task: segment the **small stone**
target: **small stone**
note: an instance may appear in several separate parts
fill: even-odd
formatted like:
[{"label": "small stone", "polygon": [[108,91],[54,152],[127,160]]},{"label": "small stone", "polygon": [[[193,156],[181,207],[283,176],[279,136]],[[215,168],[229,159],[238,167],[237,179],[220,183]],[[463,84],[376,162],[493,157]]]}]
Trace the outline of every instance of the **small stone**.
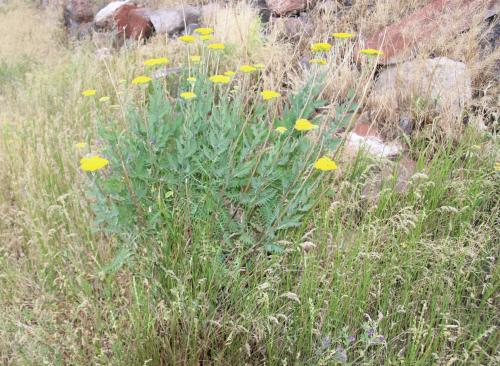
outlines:
[{"label": "small stone", "polygon": [[316,1],[312,0],[266,0],[267,6],[270,11],[274,14],[279,16],[283,16],[291,13],[300,11],[312,7]]}]

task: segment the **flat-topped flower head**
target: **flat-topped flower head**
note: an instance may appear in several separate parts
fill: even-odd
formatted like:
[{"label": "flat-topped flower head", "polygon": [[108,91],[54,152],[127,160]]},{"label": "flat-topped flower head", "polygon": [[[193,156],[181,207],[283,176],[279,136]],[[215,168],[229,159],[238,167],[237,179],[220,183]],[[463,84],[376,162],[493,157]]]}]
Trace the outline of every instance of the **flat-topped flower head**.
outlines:
[{"label": "flat-topped flower head", "polygon": [[138,76],[132,80],[132,84],[134,84],[136,85],[149,83],[152,79],[151,77],[145,76]]},{"label": "flat-topped flower head", "polygon": [[180,36],[179,39],[180,40],[183,42],[191,44],[195,42],[196,38],[195,36],[191,35],[182,35],[184,36]]},{"label": "flat-topped flower head", "polygon": [[230,77],[223,75],[214,75],[209,78],[210,81],[216,84],[226,84],[230,82]]},{"label": "flat-topped flower head", "polygon": [[298,119],[295,124],[294,128],[298,131],[307,131],[318,128],[318,126],[312,123],[308,120],[306,119]]},{"label": "flat-topped flower head", "polygon": [[96,156],[89,157],[85,157],[80,160],[80,166],[81,170],[91,172],[99,170],[105,167],[109,162],[107,159],[103,158],[98,155],[94,155]]},{"label": "flat-topped flower head", "polygon": [[365,49],[358,51],[362,54],[373,56],[383,55],[384,53],[384,52],[380,50],[374,49],[368,48],[370,49]]},{"label": "flat-topped flower head", "polygon": [[201,56],[197,55],[194,55],[190,56],[190,61],[194,63],[198,63],[201,62]]},{"label": "flat-topped flower head", "polygon": [[338,169],[336,164],[333,160],[328,157],[321,157],[315,162],[314,167],[315,168],[322,171],[330,171]]},{"label": "flat-topped flower head", "polygon": [[261,93],[263,100],[268,101],[277,98],[281,97],[281,94],[278,92],[270,90],[263,90]]},{"label": "flat-topped flower head", "polygon": [[83,90],[81,93],[82,95],[86,97],[93,96],[96,94],[96,90],[94,89],[86,89],[88,90]]},{"label": "flat-topped flower head", "polygon": [[225,46],[223,43],[213,43],[206,46],[210,49],[215,50],[224,50]]},{"label": "flat-topped flower head", "polygon": [[189,100],[193,99],[197,97],[195,93],[193,92],[184,92],[180,94],[181,98],[186,99],[184,100]]},{"label": "flat-topped flower head", "polygon": [[108,96],[104,96],[100,98],[99,97],[99,102],[102,103],[104,103],[110,101],[110,97]]},{"label": "flat-topped flower head", "polygon": [[234,77],[232,76],[236,75],[236,72],[232,71],[227,71],[223,73],[225,74],[223,75],[230,77]]},{"label": "flat-topped flower head", "polygon": [[263,70],[265,68],[265,64],[261,63],[256,63],[258,64],[254,64],[253,67],[254,67],[258,70]]},{"label": "flat-topped flower head", "polygon": [[211,35],[201,35],[200,38],[200,40],[204,41],[208,41],[213,39],[213,36]]},{"label": "flat-topped flower head", "polygon": [[312,58],[314,59],[310,59],[308,62],[311,64],[325,65],[327,64],[327,60],[324,58]]},{"label": "flat-topped flower head", "polygon": [[328,52],[331,48],[332,46],[328,43],[315,43],[311,45],[311,51],[314,52]]},{"label": "flat-topped flower head", "polygon": [[346,39],[354,37],[354,34],[350,33],[342,32],[338,32],[340,33],[332,33],[332,37],[340,39]]},{"label": "flat-topped flower head", "polygon": [[144,65],[148,66],[152,66],[163,65],[168,64],[169,60],[169,59],[165,57],[160,57],[162,58],[155,58],[149,59],[144,61]]},{"label": "flat-topped flower head", "polygon": [[194,77],[188,77],[186,80],[191,83],[195,83],[197,79]]},{"label": "flat-topped flower head", "polygon": [[275,131],[276,131],[281,134],[282,134],[287,131],[287,128],[283,126],[280,126],[276,128]]},{"label": "flat-topped flower head", "polygon": [[257,70],[254,66],[248,65],[244,65],[240,66],[239,70],[245,73],[251,73]]},{"label": "flat-topped flower head", "polygon": [[195,28],[194,33],[196,33],[202,35],[212,35],[210,34],[214,33],[214,29],[207,27],[206,27]]},{"label": "flat-topped flower head", "polygon": [[75,147],[78,149],[82,149],[86,147],[87,145],[87,143],[85,142],[79,142],[75,144]]}]

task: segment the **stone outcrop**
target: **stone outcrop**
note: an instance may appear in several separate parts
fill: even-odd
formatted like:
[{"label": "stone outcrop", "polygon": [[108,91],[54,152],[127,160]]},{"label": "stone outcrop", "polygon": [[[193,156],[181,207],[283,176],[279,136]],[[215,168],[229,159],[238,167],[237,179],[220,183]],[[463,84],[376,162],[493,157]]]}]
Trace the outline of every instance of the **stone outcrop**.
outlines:
[{"label": "stone outcrop", "polygon": [[384,52],[383,56],[378,59],[380,63],[390,64],[404,61],[412,58],[415,50],[419,45],[432,44],[433,40],[443,37],[448,37],[467,30],[472,23],[474,16],[478,14],[485,18],[490,17],[499,11],[500,4],[499,0],[434,0],[427,5],[397,22],[383,29],[378,33],[370,37],[358,47],[378,49]]},{"label": "stone outcrop", "polygon": [[426,108],[430,108],[457,118],[459,117],[463,108],[472,99],[472,90],[470,74],[465,64],[443,57],[439,58],[409,61],[398,65],[390,66],[382,71],[375,83],[372,95],[382,104],[392,109],[402,111],[418,98],[423,102]]}]

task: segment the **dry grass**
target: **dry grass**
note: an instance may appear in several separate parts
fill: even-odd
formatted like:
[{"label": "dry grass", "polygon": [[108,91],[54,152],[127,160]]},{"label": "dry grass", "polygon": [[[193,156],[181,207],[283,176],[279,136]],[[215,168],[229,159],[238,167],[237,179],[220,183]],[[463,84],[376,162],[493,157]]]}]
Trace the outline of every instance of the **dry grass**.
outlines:
[{"label": "dry grass", "polygon": [[[496,298],[498,290],[498,175],[492,174],[492,162],[500,157],[495,135],[488,142],[469,130],[454,146],[444,148],[417,134],[410,151],[423,175],[413,177],[409,194],[398,196],[387,186],[375,202],[367,202],[360,194],[379,162],[361,156],[342,167],[334,199],[324,201],[301,229],[282,238],[288,245],[285,256],[259,259],[255,272],[245,277],[238,268],[223,267],[215,260],[217,243],[207,243],[202,230],[198,263],[181,233],[170,241],[152,240],[140,247],[127,264],[111,275],[102,275],[102,269],[112,261],[122,242],[118,237],[93,231],[93,214],[85,194],[85,181],[78,169],[74,143],[85,139],[97,151],[101,144],[96,127],[97,111],[79,96],[81,90],[92,87],[112,97],[112,104],[132,104],[138,95],[118,81],[143,73],[142,60],[155,56],[169,56],[172,66],[185,61],[184,44],[158,35],[144,46],[123,48],[104,60],[95,59],[95,45],[90,41],[64,46],[60,41],[58,9],[42,11],[20,2],[0,8],[0,77],[0,132],[0,363],[8,365],[89,365],[197,364],[204,358],[207,364],[333,364],[333,360],[316,354],[323,335],[340,340],[343,330],[361,335],[369,314],[389,341],[385,347],[354,348],[349,354],[352,364],[495,364],[499,362]],[[353,31],[364,36],[407,14],[427,1],[360,1],[351,8],[343,8],[335,2],[324,2],[312,13],[313,35],[287,40],[277,22],[264,38],[255,10],[244,4],[219,5],[204,18],[217,30],[217,39],[228,43],[230,55],[222,64],[225,69],[234,69],[241,64],[263,62],[267,66],[261,81],[263,86],[284,91],[299,89],[311,71],[299,63],[311,41],[324,41],[331,31]],[[497,90],[483,71],[498,61],[498,51],[481,58],[477,42],[483,26],[477,21],[471,31],[422,51],[421,57],[434,53],[463,61],[473,70],[475,88],[484,92],[483,109],[498,108]],[[322,95],[329,103],[328,115],[352,88],[360,98],[370,86],[371,71],[339,57],[328,66],[328,81]],[[298,244],[313,240],[317,247],[305,256]],[[381,126],[395,122],[377,110]],[[122,120],[121,110],[109,110],[107,116]],[[167,0],[150,4],[167,5],[178,2]]]}]

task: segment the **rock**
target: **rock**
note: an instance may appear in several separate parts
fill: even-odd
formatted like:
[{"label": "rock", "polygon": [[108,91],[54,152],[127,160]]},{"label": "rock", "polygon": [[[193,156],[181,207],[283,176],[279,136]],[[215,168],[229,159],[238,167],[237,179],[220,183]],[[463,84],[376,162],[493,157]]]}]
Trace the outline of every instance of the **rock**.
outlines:
[{"label": "rock", "polygon": [[365,198],[374,199],[378,198],[383,188],[390,187],[394,192],[403,193],[407,191],[411,177],[415,174],[416,163],[404,154],[398,162],[392,162],[384,161],[382,166],[378,168],[376,173],[370,177],[363,188],[362,194]]},{"label": "rock", "polygon": [[294,39],[298,40],[302,37],[311,37],[314,31],[313,25],[310,19],[307,15],[302,15],[298,17],[290,17],[278,18],[274,21],[276,25],[276,28],[280,30],[283,35],[289,39]]},{"label": "rock", "polygon": [[386,27],[378,33],[368,38],[363,45],[358,47],[378,49],[385,53],[379,59],[380,63],[390,64],[410,59],[418,45],[426,44],[431,45],[439,38],[448,37],[467,30],[472,23],[474,16],[483,11],[483,19],[490,17],[492,13],[498,12],[499,4],[498,0],[434,0],[419,10],[405,17],[398,22]]},{"label": "rock", "polygon": [[348,155],[357,155],[360,149],[375,157],[383,158],[392,157],[400,154],[403,150],[402,146],[396,142],[392,142],[388,143],[383,141],[379,133],[373,126],[366,124],[359,124],[347,135],[345,148]]},{"label": "rock", "polygon": [[439,58],[409,61],[399,65],[391,66],[381,72],[375,83],[372,93],[375,102],[395,110],[404,110],[409,108],[418,100],[421,108],[428,110],[433,109],[451,116],[458,118],[463,108],[472,98],[471,76],[465,64],[443,57]]},{"label": "rock", "polygon": [[84,31],[91,26],[86,26],[93,21],[94,17],[94,9],[92,4],[90,0],[70,0],[65,3],[63,10],[63,15],[64,25],[72,35],[76,36],[86,32]]},{"label": "rock", "polygon": [[179,6],[174,8],[151,10],[147,13],[156,33],[165,33],[169,35],[172,35],[176,33],[180,33],[184,30],[186,26],[188,27],[192,24],[198,23],[201,15],[200,10],[192,6],[186,6]]},{"label": "rock", "polygon": [[99,10],[95,17],[94,21],[97,29],[110,30],[113,28],[114,16],[115,12],[121,7],[127,4],[133,4],[133,2],[129,0],[123,1],[114,1],[110,3],[103,8]]},{"label": "rock", "polygon": [[266,0],[267,7],[272,13],[279,16],[283,16],[291,13],[299,11],[304,10],[309,7],[312,6],[315,1],[311,0]]},{"label": "rock", "polygon": [[148,15],[150,11],[149,9],[139,8],[136,5],[126,4],[118,8],[113,17],[116,28],[119,35],[123,35],[128,39],[132,39],[137,40],[150,38],[154,32],[154,27]]}]

